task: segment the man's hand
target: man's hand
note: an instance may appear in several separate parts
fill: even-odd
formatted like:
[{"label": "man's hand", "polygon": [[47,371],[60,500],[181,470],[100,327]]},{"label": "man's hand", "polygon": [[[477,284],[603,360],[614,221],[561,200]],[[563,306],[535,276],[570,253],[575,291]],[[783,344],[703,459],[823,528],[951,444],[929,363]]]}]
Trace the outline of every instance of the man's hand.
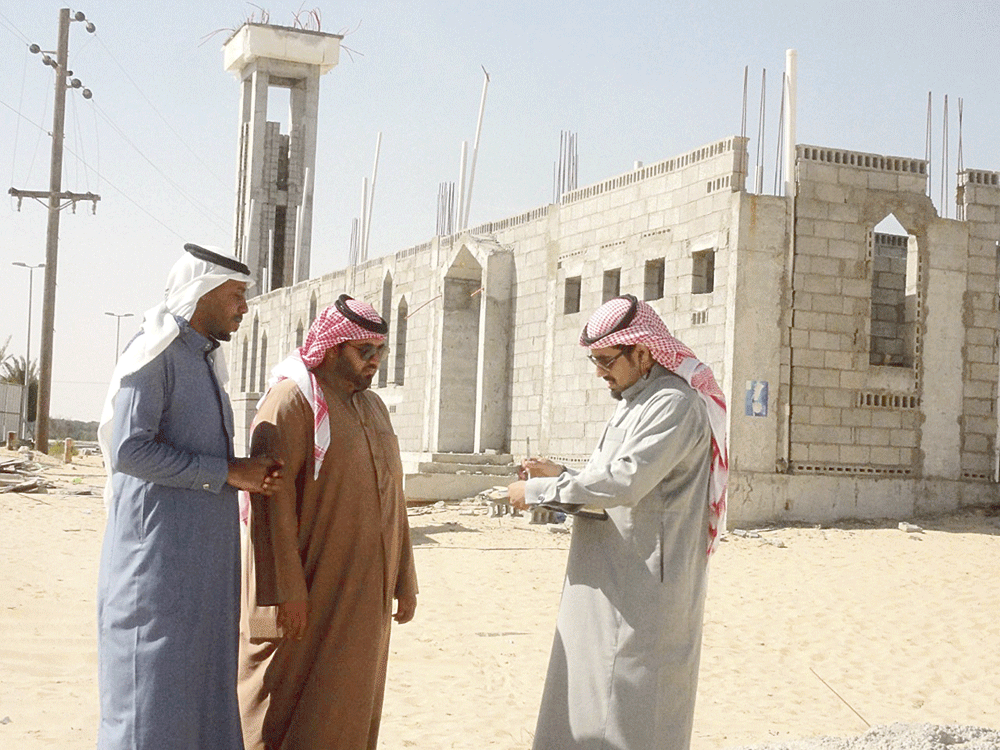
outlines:
[{"label": "man's hand", "polygon": [[296,640],[301,640],[305,632],[308,621],[308,601],[289,601],[277,604],[277,624],[282,630],[282,634],[285,639]]},{"label": "man's hand", "polygon": [[409,594],[397,598],[397,604],[396,611],[393,615],[393,619],[399,624],[404,624],[412,620],[414,616],[417,603],[417,598],[415,594]]},{"label": "man's hand", "polygon": [[549,459],[537,457],[529,457],[524,460],[521,465],[522,472],[519,472],[519,477],[523,471],[522,479],[537,477],[558,477],[565,469],[565,467],[552,461]]},{"label": "man's hand", "polygon": [[528,510],[528,506],[525,500],[525,488],[526,482],[522,480],[513,483],[508,486],[508,490],[509,494],[508,501],[512,506],[522,511]]},{"label": "man's hand", "polygon": [[227,476],[227,483],[236,488],[258,494],[269,496],[280,489],[283,481],[281,473],[282,463],[279,459],[275,459],[265,456],[255,456],[255,457],[235,459],[229,463],[229,468]]}]

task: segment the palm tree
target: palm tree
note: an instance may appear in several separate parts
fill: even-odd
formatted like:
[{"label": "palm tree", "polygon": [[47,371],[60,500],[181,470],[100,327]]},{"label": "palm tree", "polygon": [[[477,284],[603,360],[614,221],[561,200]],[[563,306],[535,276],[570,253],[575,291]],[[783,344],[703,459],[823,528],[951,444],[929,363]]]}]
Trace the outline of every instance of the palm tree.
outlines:
[{"label": "palm tree", "polygon": [[0,364],[4,363],[8,357],[7,350],[12,336],[8,336],[7,340],[0,346]]},{"label": "palm tree", "polygon": [[[24,356],[8,356],[0,360],[0,382],[21,385],[38,382],[38,372],[37,361],[27,362]],[[0,349],[0,355],[4,351]]]}]

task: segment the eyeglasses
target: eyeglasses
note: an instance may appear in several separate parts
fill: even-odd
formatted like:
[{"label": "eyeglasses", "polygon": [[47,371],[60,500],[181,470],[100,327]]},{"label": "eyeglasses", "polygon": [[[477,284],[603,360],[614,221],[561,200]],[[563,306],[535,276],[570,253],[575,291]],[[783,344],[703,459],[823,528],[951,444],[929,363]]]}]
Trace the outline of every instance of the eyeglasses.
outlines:
[{"label": "eyeglasses", "polygon": [[587,355],[587,359],[597,367],[606,372],[610,371],[615,361],[625,354],[625,350],[621,350],[615,356],[608,358],[599,358],[589,354]]},{"label": "eyeglasses", "polygon": [[347,342],[347,345],[356,350],[362,360],[368,361],[374,359],[380,359],[388,354],[389,348],[386,344],[367,344],[360,346]]}]

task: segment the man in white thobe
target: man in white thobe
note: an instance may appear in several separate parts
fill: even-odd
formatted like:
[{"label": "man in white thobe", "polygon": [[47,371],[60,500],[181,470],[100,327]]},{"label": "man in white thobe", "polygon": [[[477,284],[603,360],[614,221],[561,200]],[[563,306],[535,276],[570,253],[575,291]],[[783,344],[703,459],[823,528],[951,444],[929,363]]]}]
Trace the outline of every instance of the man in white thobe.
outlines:
[{"label": "man in white thobe", "polygon": [[671,334],[650,306],[628,295],[608,301],[594,314],[581,334],[581,343],[619,403],[587,465],[576,472],[543,459],[529,458],[523,465],[530,479],[510,485],[511,503],[523,508],[540,504],[577,512],[556,631],[534,741],[534,750],[683,750],[689,747],[699,664],[708,559],[724,526],[726,467],[724,398],[710,370]]}]

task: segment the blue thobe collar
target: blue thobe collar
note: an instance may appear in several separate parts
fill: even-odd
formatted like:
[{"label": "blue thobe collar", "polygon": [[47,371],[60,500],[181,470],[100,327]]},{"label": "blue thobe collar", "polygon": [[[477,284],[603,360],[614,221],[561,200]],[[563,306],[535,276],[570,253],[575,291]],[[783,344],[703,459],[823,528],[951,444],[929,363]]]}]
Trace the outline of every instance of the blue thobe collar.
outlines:
[{"label": "blue thobe collar", "polygon": [[179,328],[179,337],[182,342],[193,350],[201,352],[206,355],[219,347],[220,343],[216,340],[204,336],[193,328],[187,320],[179,316],[174,316]]}]

